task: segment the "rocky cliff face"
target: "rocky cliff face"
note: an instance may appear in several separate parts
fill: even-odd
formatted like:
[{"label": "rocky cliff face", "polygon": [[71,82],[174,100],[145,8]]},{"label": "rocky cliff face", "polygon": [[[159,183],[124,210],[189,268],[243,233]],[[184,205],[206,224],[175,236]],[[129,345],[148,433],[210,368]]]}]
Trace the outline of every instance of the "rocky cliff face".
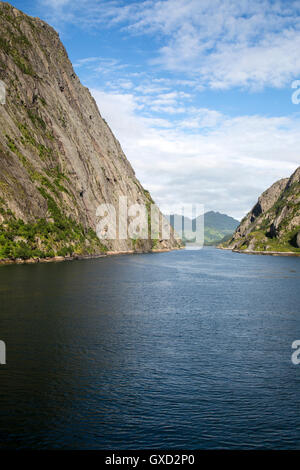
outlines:
[{"label": "rocky cliff face", "polygon": [[101,117],[96,104],[88,90],[80,82],[74,71],[58,35],[49,25],[37,18],[31,18],[6,3],[0,2],[0,78],[6,87],[6,105],[0,105],[0,258],[32,255],[41,256],[57,254],[96,253],[102,250],[140,250],[147,251],[153,248],[173,248],[180,244],[173,239],[169,240],[110,240],[99,242],[95,232],[97,222],[96,209],[102,203],[118,204],[119,196],[128,196],[128,205],[136,203],[145,204],[148,208],[152,200],[150,194],[141,186],[121,148],[106,122]]},{"label": "rocky cliff face", "polygon": [[254,207],[242,221],[231,240],[225,245],[232,249],[250,251],[283,251],[300,252],[300,166],[290,178],[280,180],[274,184],[259,197],[258,201]]}]

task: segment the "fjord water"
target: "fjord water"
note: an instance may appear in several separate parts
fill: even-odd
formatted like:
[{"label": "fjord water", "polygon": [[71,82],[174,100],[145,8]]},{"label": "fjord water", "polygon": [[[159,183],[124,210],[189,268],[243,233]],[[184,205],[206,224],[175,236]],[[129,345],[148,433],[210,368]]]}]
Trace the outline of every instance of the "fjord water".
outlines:
[{"label": "fjord water", "polygon": [[169,449],[254,448],[300,448],[300,367],[291,363],[291,343],[300,337],[300,259],[294,258],[243,255],[209,248],[203,250],[111,257],[92,260],[43,265],[7,266],[0,268],[0,338],[7,343],[7,365],[0,365],[0,448],[120,449],[161,448]]}]

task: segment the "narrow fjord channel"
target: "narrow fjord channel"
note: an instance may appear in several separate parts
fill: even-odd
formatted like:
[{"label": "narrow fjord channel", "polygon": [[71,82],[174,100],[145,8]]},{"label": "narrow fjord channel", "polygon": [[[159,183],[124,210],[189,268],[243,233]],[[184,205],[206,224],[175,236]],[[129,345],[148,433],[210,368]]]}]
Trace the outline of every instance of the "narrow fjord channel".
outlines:
[{"label": "narrow fjord channel", "polygon": [[16,266],[1,266],[0,273],[1,338],[7,345],[7,365],[1,366],[0,385],[1,448],[125,449],[144,448],[229,448],[300,448],[300,367],[291,364],[292,342],[300,338],[299,298],[300,260],[295,258],[254,257],[208,248],[198,251],[180,251],[148,255],[121,256],[58,264]]}]

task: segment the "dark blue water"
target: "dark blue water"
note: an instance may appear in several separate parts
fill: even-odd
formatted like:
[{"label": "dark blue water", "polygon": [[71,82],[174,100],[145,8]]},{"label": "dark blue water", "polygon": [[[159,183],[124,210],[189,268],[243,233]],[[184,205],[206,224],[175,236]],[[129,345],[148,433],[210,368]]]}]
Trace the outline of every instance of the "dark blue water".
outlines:
[{"label": "dark blue water", "polygon": [[7,366],[0,366],[0,448],[117,449],[164,448],[174,449],[251,448],[300,449],[300,367],[291,363],[291,343],[300,337],[300,258],[249,256],[208,248],[201,251],[184,251],[147,255],[124,256],[57,264],[0,267],[0,338],[7,344]]}]

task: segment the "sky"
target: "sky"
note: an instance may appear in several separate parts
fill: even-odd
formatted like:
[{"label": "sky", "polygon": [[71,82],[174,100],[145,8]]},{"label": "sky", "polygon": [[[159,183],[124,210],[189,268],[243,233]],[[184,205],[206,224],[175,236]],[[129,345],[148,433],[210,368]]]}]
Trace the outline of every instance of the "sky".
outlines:
[{"label": "sky", "polygon": [[155,201],[166,212],[179,205],[204,205],[205,211],[215,210],[240,219],[251,209],[260,194],[278,179],[289,176],[300,164],[300,80],[300,1],[276,0],[18,0],[9,2],[29,15],[41,17],[58,31],[80,80],[88,87],[96,100],[101,114],[111,127],[143,186],[150,191]]}]

